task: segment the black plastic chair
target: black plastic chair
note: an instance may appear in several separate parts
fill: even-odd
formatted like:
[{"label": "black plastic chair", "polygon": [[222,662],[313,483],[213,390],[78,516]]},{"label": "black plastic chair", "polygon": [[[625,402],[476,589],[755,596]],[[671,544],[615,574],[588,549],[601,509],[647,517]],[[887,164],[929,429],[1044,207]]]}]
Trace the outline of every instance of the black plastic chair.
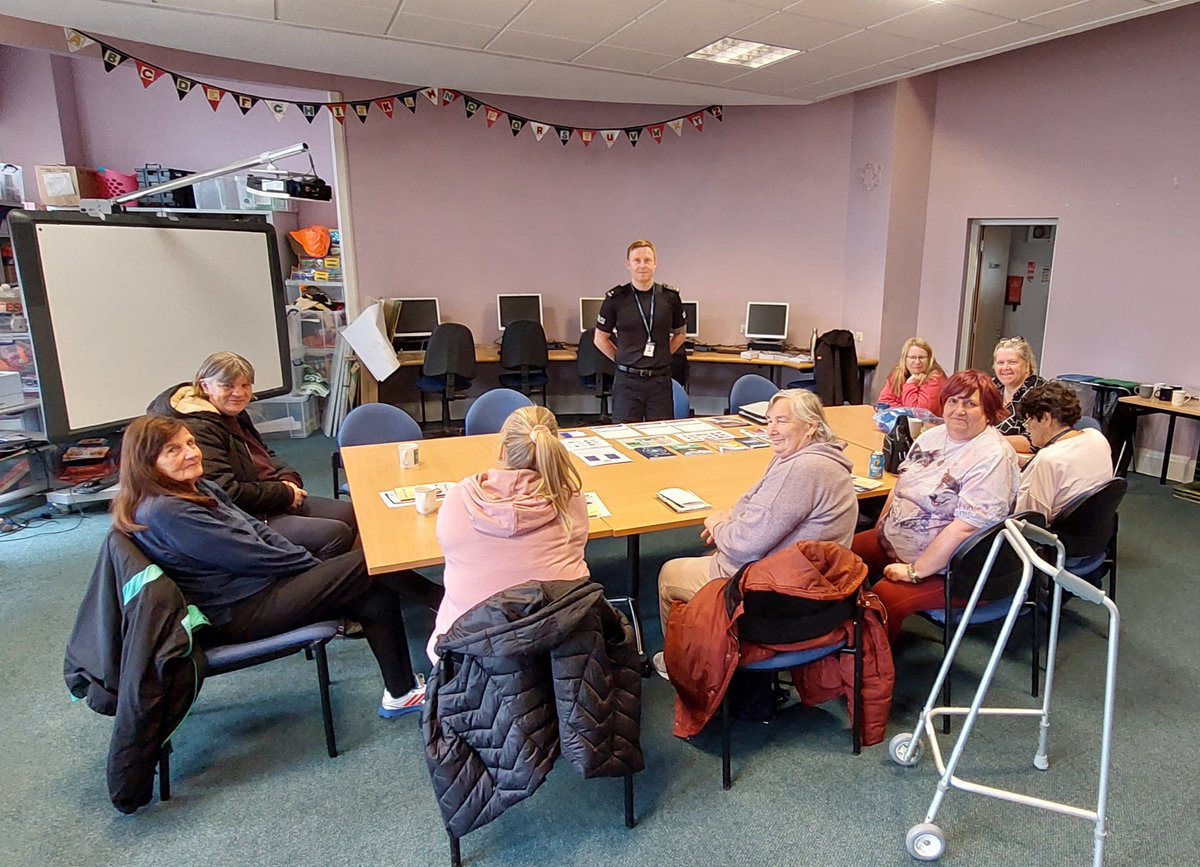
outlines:
[{"label": "black plastic chair", "polygon": [[595,328],[590,328],[580,335],[577,356],[577,372],[584,387],[595,392],[600,404],[600,414],[602,422],[610,420],[609,403],[616,371],[615,363],[601,352],[594,342]]},{"label": "black plastic chair", "polygon": [[540,323],[530,320],[517,320],[507,324],[502,338],[500,352],[500,364],[503,369],[517,372],[501,373],[498,378],[501,385],[520,392],[530,398],[540,392],[543,406],[547,405],[546,389],[548,382],[548,349],[543,327]]},{"label": "black plastic chair", "polygon": [[1098,586],[1107,572],[1109,579],[1108,596],[1115,601],[1117,581],[1117,559],[1118,509],[1127,489],[1127,480],[1117,476],[1093,492],[1076,498],[1066,505],[1048,528],[1063,544],[1067,558],[1066,568],[1074,574]]},{"label": "black plastic chair", "polygon": [[417,385],[421,393],[421,407],[422,423],[426,422],[425,394],[440,394],[442,406],[442,432],[450,432],[450,405],[452,401],[466,398],[465,391],[471,384],[476,372],[476,364],[474,338],[469,328],[464,325],[455,323],[444,323],[435,329],[429,340]]}]

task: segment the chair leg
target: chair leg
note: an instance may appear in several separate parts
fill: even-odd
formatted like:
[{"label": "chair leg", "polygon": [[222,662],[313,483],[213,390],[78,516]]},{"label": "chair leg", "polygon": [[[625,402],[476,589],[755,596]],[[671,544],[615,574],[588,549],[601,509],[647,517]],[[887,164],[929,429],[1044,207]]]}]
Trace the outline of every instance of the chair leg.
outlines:
[{"label": "chair leg", "polygon": [[329,757],[336,758],[338,754],[334,729],[329,686],[329,673],[325,643],[320,643],[315,646],[314,651],[316,658],[318,677],[327,750]]},{"label": "chair leg", "polygon": [[728,791],[731,787],[731,750],[730,739],[731,717],[730,700],[728,691],[722,701],[721,711],[722,717],[722,788]]},{"label": "chair leg", "polygon": [[159,783],[159,791],[160,801],[165,802],[171,800],[170,779],[170,754],[174,750],[169,740],[160,749],[158,765]]},{"label": "chair leg", "polygon": [[332,486],[334,499],[340,499],[340,470],[341,466],[340,459],[340,453],[336,451],[331,454],[331,474],[333,482]]},{"label": "chair leg", "polygon": [[625,774],[624,781],[625,821],[626,827],[630,829],[636,827],[636,821],[634,811],[634,782],[633,773]]},{"label": "chair leg", "polygon": [[426,412],[426,407],[425,392],[421,391],[419,392],[421,407],[421,422],[423,426],[427,423]]},{"label": "chair leg", "polygon": [[447,831],[450,843],[451,861],[452,867],[461,867],[462,863],[461,858],[460,843],[458,838],[454,836],[451,832]]}]

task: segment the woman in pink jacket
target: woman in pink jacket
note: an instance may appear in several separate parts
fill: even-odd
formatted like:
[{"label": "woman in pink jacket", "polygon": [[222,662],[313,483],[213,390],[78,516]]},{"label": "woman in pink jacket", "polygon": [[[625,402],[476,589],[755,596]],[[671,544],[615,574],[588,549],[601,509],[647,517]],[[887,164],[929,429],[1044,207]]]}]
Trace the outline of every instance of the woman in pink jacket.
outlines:
[{"label": "woman in pink jacket", "polygon": [[877,405],[925,408],[940,417],[942,410],[939,394],[946,377],[945,372],[935,359],[931,345],[924,338],[914,337],[904,342],[898,362],[889,375],[877,401]]},{"label": "woman in pink jacket", "polygon": [[555,416],[545,407],[531,406],[515,410],[502,425],[498,467],[467,477],[449,491],[437,517],[436,534],[445,559],[444,577],[445,593],[427,650],[432,661],[436,662],[435,643],[463,613],[498,592],[530,580],[574,580],[590,577],[583,555],[589,532],[587,510],[578,474],[560,440]]}]

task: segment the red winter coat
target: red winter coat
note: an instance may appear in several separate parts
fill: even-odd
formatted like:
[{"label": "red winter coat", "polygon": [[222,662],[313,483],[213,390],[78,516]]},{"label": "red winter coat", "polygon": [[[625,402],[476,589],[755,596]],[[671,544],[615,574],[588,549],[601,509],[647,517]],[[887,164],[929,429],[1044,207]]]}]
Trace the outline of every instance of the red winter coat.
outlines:
[{"label": "red winter coat", "polygon": [[[858,592],[859,604],[866,609],[863,622],[863,743],[868,746],[883,741],[894,684],[894,667],[886,633],[886,613],[876,596],[862,588],[868,570],[859,558],[843,546],[830,542],[802,541],[754,563],[729,580],[740,580],[742,593],[732,613],[726,609],[724,580],[710,581],[689,603],[675,603],[670,614],[664,657],[677,693],[674,735],[685,738],[697,735],[718,711],[737,665],[761,660],[780,652],[800,650],[845,640],[853,646],[853,621],[849,621],[823,636],[793,644],[769,646],[739,643],[737,623],[743,612],[742,600],[746,591],[766,591],[803,597],[815,601],[836,602]],[[793,670],[793,679],[803,704],[821,704],[840,695],[846,697],[853,722],[853,657],[848,654],[834,654]]]}]

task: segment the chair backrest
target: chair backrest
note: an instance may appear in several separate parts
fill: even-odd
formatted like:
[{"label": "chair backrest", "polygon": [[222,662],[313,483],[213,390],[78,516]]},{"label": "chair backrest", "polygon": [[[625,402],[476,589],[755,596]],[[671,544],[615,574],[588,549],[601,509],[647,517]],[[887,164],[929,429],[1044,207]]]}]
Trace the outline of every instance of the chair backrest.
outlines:
[{"label": "chair backrest", "polygon": [[1116,529],[1117,511],[1127,489],[1127,482],[1123,477],[1112,478],[1096,491],[1075,498],[1065,506],[1049,527],[1062,543],[1069,558],[1091,557],[1104,552]]},{"label": "chair backrest", "polygon": [[684,387],[677,381],[673,379],[672,382],[673,406],[673,417],[677,419],[689,418],[690,414],[690,404],[688,395]]},{"label": "chair backrest", "polygon": [[857,591],[841,600],[820,602],[775,592],[749,591],[744,594],[743,616],[738,620],[738,640],[770,645],[787,644],[809,640],[824,635],[854,616],[857,605]]},{"label": "chair backrest", "polygon": [[739,407],[763,401],[768,401],[780,390],[772,381],[758,374],[745,374],[737,379],[732,385],[729,396],[729,408],[731,412],[737,412]]},{"label": "chair backrest", "polygon": [[474,378],[476,371],[475,349],[473,335],[467,326],[456,323],[445,323],[438,326],[433,332],[429,340],[422,369],[423,374],[429,376],[442,376],[453,374],[469,379]]},{"label": "chair backrest", "polygon": [[[979,530],[959,545],[952,556],[946,574],[953,598],[964,599],[970,595],[983,568],[995,538],[1003,528],[1005,518]],[[1023,564],[1013,548],[1005,543],[1000,547],[981,599],[989,601],[1007,597],[1015,593],[1021,579]],[[1018,519],[1024,519],[1039,527],[1045,527],[1045,518],[1039,512],[1027,511],[1009,516]]]},{"label": "chair backrest", "polygon": [[507,324],[502,338],[500,352],[500,366],[506,369],[515,369],[524,366],[529,367],[544,368],[548,366],[548,352],[544,330],[541,324],[532,320],[517,320]]},{"label": "chair backrest", "polygon": [[1076,430],[1092,429],[1103,433],[1103,428],[1098,420],[1090,416],[1083,416],[1072,426]]},{"label": "chair backrest", "polygon": [[499,432],[504,422],[511,413],[519,408],[534,405],[526,395],[514,390],[505,388],[496,388],[490,390],[473,401],[465,416],[465,434],[469,436],[473,435]]},{"label": "chair backrest", "polygon": [[338,447],[419,440],[424,436],[419,425],[404,409],[383,403],[369,403],[355,408],[346,415],[337,433]]}]

